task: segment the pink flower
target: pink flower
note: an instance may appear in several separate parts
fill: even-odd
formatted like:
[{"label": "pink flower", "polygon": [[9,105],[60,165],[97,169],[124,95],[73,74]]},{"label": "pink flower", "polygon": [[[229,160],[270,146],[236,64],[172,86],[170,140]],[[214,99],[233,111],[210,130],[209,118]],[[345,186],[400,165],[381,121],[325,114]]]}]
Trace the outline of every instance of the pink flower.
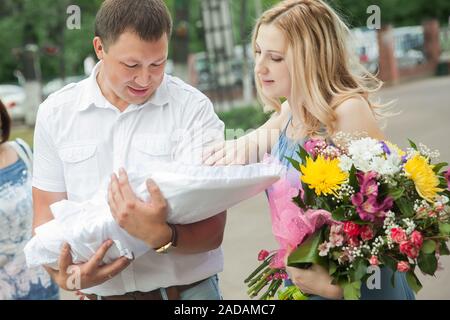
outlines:
[{"label": "pink flower", "polygon": [[343,245],[344,241],[344,237],[342,234],[334,233],[330,233],[330,243],[331,247],[339,247]]},{"label": "pink flower", "polygon": [[360,226],[357,224],[350,221],[346,221],[344,224],[344,232],[350,237],[357,237],[360,233]]},{"label": "pink flower", "polygon": [[414,244],[409,241],[403,241],[400,245],[400,252],[407,255],[408,257],[412,259],[416,259],[418,257],[419,253],[419,248],[417,248]]},{"label": "pink flower", "polygon": [[414,231],[411,235],[410,241],[417,247],[420,249],[422,246],[423,242],[423,238],[422,234],[418,231]]},{"label": "pink flower", "polygon": [[450,189],[450,167],[445,174],[444,177],[446,178],[448,186],[447,185],[449,191]]},{"label": "pink flower", "polygon": [[379,261],[377,256],[373,255],[370,259],[369,261],[371,265],[379,265]]},{"label": "pink flower", "polygon": [[262,261],[266,259],[269,255],[269,252],[266,250],[261,250],[258,255],[258,261]]},{"label": "pink flower", "polygon": [[397,266],[397,270],[400,272],[408,272],[410,270],[410,266],[408,262],[404,261],[399,261],[401,262],[398,262]]},{"label": "pink flower", "polygon": [[317,156],[319,151],[327,146],[326,142],[320,139],[313,139],[306,141],[304,145],[304,149],[314,158]]},{"label": "pink flower", "polygon": [[403,242],[407,240],[407,236],[405,232],[402,228],[392,228],[391,231],[391,238],[392,238],[394,242],[399,243]]},{"label": "pink flower", "polygon": [[374,231],[373,231],[372,227],[371,227],[367,225],[363,225],[361,229],[361,235],[360,233],[361,238],[363,241],[367,241],[373,239],[374,235]]}]

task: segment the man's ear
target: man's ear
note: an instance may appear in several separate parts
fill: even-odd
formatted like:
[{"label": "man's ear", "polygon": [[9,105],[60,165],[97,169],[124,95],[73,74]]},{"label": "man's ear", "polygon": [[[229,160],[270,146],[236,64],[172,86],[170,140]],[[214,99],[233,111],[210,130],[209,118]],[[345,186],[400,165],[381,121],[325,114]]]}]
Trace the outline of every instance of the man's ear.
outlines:
[{"label": "man's ear", "polygon": [[98,60],[102,60],[105,53],[105,48],[100,37],[99,38],[98,36],[93,39],[93,43],[94,49],[96,53]]}]

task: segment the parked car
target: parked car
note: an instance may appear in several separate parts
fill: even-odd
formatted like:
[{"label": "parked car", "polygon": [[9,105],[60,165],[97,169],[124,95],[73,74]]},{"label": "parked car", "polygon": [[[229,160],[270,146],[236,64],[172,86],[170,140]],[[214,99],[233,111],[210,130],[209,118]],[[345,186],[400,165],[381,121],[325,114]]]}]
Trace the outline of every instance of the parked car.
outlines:
[{"label": "parked car", "polygon": [[76,76],[71,76],[64,78],[66,79],[58,78],[54,79],[50,81],[44,85],[42,93],[43,93],[43,98],[45,99],[51,94],[59,90],[65,86],[71,83],[75,83],[80,81],[86,78],[88,76],[84,75],[78,75]]},{"label": "parked car", "polygon": [[6,107],[13,121],[23,121],[25,118],[25,111],[24,104],[26,99],[26,95],[25,90],[21,86],[10,84],[2,84],[0,87],[0,98]]}]

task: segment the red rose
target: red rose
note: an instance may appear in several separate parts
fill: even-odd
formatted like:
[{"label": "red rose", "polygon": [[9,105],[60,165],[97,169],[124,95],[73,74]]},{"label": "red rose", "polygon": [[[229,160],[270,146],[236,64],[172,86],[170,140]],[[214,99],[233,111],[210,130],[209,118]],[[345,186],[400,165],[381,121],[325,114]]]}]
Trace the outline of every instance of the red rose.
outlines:
[{"label": "red rose", "polygon": [[408,257],[412,259],[416,259],[418,257],[419,253],[419,248],[415,246],[412,242],[408,241],[403,241],[400,245],[400,252],[407,255]]},{"label": "red rose", "polygon": [[394,242],[399,243],[403,242],[407,240],[407,237],[405,231],[401,228],[392,228],[391,231],[391,238],[392,238]]},{"label": "red rose", "polygon": [[410,266],[408,262],[404,261],[399,261],[401,262],[398,262],[397,266],[397,270],[400,272],[408,272],[410,270]]},{"label": "red rose", "polygon": [[348,240],[349,245],[352,247],[358,247],[360,244],[360,242],[358,238],[356,237],[350,237]]},{"label": "red rose", "polygon": [[344,231],[350,238],[353,237],[357,237],[360,233],[360,226],[350,221],[348,221],[344,223]]},{"label": "red rose", "polygon": [[373,230],[370,226],[366,225],[365,224],[362,228],[361,226],[360,235],[362,240],[365,241],[371,240],[374,236],[374,234]]},{"label": "red rose", "polygon": [[423,243],[423,237],[419,231],[414,231],[411,235],[411,236],[410,240],[416,247],[421,248]]}]

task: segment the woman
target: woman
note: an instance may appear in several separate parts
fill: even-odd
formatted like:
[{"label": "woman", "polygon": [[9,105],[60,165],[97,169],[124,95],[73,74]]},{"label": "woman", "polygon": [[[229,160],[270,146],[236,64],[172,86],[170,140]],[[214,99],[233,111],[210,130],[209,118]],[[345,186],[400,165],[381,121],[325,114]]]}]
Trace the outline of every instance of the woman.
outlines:
[{"label": "woman", "polygon": [[32,213],[31,182],[31,151],[24,141],[18,139],[12,142],[8,142],[11,125],[11,120],[5,107],[0,100],[0,300],[23,300],[27,299],[34,300],[59,300],[59,289],[51,280],[48,274],[41,268],[27,269],[23,252],[23,247],[31,237]]},{"label": "woman", "polygon": [[[381,116],[380,109],[385,106],[374,104],[367,97],[381,87],[381,83],[361,66],[350,64],[350,50],[346,47],[349,30],[339,17],[327,4],[320,0],[288,0],[281,2],[264,13],[257,23],[253,38],[253,46],[255,54],[255,76],[258,93],[263,103],[276,111],[264,125],[252,133],[237,140],[215,148],[207,153],[205,163],[211,165],[223,165],[247,163],[268,151],[277,156],[287,167],[292,167],[285,157],[299,159],[295,151],[307,138],[320,136],[331,139],[336,132],[359,133],[363,132],[376,139],[383,139],[383,134],[377,124],[376,118]],[[333,299],[342,298],[343,294],[341,287],[331,284],[331,279],[326,270],[317,265],[307,270],[288,267],[287,271],[291,279],[303,292],[313,295],[314,299],[328,298]],[[361,299],[414,299],[414,295],[409,287],[403,274],[395,273],[396,284],[394,288],[391,283],[392,272],[384,267],[381,272],[381,288],[370,290],[363,284]],[[265,145],[270,147],[264,151]]]}]

